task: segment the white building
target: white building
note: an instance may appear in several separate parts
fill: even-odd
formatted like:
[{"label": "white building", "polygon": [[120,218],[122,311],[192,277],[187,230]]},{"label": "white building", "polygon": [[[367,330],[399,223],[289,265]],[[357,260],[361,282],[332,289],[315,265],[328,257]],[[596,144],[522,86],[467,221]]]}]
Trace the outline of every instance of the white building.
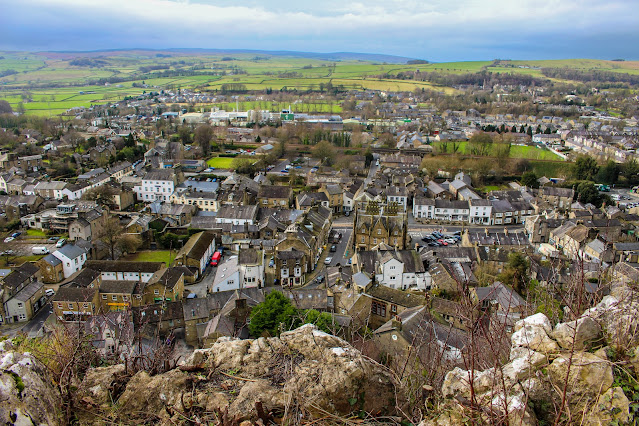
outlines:
[{"label": "white building", "polygon": [[52,253],[52,255],[61,261],[63,265],[63,271],[65,279],[80,271],[87,259],[85,250],[72,244],[66,244],[66,245]]},{"label": "white building", "polygon": [[162,201],[168,201],[173,193],[174,192],[177,181],[175,172],[171,169],[160,169],[149,172],[143,177],[140,185],[134,187],[134,191],[136,194],[137,200],[147,202],[152,202],[157,200]]},{"label": "white building", "polygon": [[469,222],[472,224],[483,224],[487,225],[491,223],[492,209],[492,204],[489,200],[481,199],[470,199],[468,202],[470,207]]},{"label": "white building", "polygon": [[435,199],[435,213],[434,218],[439,220],[452,221],[462,221],[466,222],[469,220],[470,210],[468,201],[455,200]]},{"label": "white building", "polygon": [[264,252],[260,250],[248,249],[244,250],[240,250],[239,255],[240,278],[243,288],[256,287],[260,288],[264,286]]},{"label": "white building", "polygon": [[418,253],[414,250],[398,250],[376,251],[361,251],[357,253],[354,267],[358,272],[371,270],[375,270],[375,280],[382,285],[395,289],[405,290],[409,289],[420,290],[424,291],[431,286],[431,278],[429,273],[425,270],[424,265]]},{"label": "white building", "polygon": [[435,200],[422,196],[416,196],[413,201],[413,218],[423,218],[430,219],[434,218]]},{"label": "white building", "polygon": [[218,292],[222,291],[235,290],[240,288],[241,281],[240,280],[240,271],[239,267],[238,256],[231,256],[225,261],[218,265],[211,289],[212,292]]}]

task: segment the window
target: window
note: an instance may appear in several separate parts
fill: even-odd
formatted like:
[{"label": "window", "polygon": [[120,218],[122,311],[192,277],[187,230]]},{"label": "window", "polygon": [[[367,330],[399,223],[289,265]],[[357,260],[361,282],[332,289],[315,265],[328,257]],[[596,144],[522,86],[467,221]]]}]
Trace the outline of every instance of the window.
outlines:
[{"label": "window", "polygon": [[234,280],[228,280],[228,285],[233,285],[234,284]]},{"label": "window", "polygon": [[83,306],[84,309],[88,309],[89,308],[89,304],[88,303],[84,303]]},{"label": "window", "polygon": [[23,303],[19,302],[18,301],[17,306],[18,308],[22,308],[23,307]]},{"label": "window", "polygon": [[395,280],[396,278],[396,276],[390,276],[390,280]]},{"label": "window", "polygon": [[391,304],[391,313],[396,314],[397,312],[397,305]]},{"label": "window", "polygon": [[391,270],[393,270],[397,267],[393,266],[390,266],[389,269]]},{"label": "window", "polygon": [[378,235],[381,235],[382,234],[382,230],[380,229],[378,229]]},{"label": "window", "polygon": [[112,295],[112,301],[117,301],[117,295]]},{"label": "window", "polygon": [[107,295],[105,294],[103,294],[102,297],[103,300],[106,300],[107,299]]},{"label": "window", "polygon": [[155,291],[154,289],[154,294],[157,295],[159,295],[159,291],[157,288]]},{"label": "window", "polygon": [[386,315],[386,304],[381,302],[376,301],[372,301],[371,309],[371,313],[377,315],[385,317]]},{"label": "window", "polygon": [[73,309],[73,304],[71,303],[69,303],[68,306],[69,309]]},{"label": "window", "polygon": [[57,305],[58,309],[63,309],[63,305],[62,303],[58,303]]}]

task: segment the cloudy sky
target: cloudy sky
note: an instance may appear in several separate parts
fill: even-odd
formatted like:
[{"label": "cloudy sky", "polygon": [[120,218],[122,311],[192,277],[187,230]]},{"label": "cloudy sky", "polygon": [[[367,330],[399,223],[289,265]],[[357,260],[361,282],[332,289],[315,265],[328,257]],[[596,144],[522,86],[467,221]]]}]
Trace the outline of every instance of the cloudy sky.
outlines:
[{"label": "cloudy sky", "polygon": [[616,58],[639,59],[639,0],[367,0],[355,1],[331,0],[248,0],[242,1],[218,0],[0,0],[0,50],[91,50],[125,48],[195,48],[289,50],[320,52],[357,52],[389,54],[438,61],[508,58],[517,59],[593,58],[611,59]]}]

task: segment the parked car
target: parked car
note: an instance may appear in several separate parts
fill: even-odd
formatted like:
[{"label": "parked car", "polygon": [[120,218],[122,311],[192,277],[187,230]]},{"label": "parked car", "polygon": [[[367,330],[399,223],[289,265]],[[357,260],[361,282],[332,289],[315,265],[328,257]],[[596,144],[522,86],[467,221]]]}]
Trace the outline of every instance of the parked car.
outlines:
[{"label": "parked car", "polygon": [[322,275],[318,275],[315,280],[318,283],[320,283],[324,281],[324,276]]},{"label": "parked car", "polygon": [[269,262],[269,265],[268,266],[272,268],[275,266],[274,258],[272,256]]},{"label": "parked car", "polygon": [[48,289],[45,291],[45,295],[48,297],[51,297],[55,295],[55,291],[52,289]]},{"label": "parked car", "polygon": [[15,238],[11,236],[8,237],[7,236],[4,240],[4,243],[8,243],[14,240]]},{"label": "parked car", "polygon": [[54,236],[49,238],[48,238],[47,242],[52,243],[57,242],[55,241],[59,240],[59,237]]},{"label": "parked car", "polygon": [[441,245],[447,246],[448,244],[447,242],[442,239],[438,239],[437,242]]},{"label": "parked car", "polygon": [[438,239],[439,239],[443,238],[443,234],[440,233],[436,231],[431,233],[433,234],[432,235]]},{"label": "parked car", "polygon": [[447,238],[443,240],[449,244],[456,244],[457,242],[457,240],[453,238]]},{"label": "parked car", "polygon": [[325,259],[324,264],[326,265],[330,265],[333,259],[333,257],[331,256],[329,256]]},{"label": "parked car", "polygon": [[16,238],[22,234],[22,232],[18,231],[14,233],[11,236],[15,238]]},{"label": "parked car", "polygon": [[62,238],[64,239],[57,240],[59,241],[56,244],[56,248],[60,248],[64,246],[66,243],[66,239]]},{"label": "parked car", "polygon": [[336,245],[332,245],[330,248],[331,253],[332,252],[336,252],[337,248]]}]

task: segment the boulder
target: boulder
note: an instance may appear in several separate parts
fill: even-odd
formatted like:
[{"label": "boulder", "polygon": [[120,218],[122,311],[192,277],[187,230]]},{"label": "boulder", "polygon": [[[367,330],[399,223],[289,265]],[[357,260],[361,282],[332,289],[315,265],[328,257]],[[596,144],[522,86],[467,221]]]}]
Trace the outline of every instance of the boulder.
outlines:
[{"label": "boulder", "polygon": [[559,344],[564,349],[584,350],[591,344],[600,341],[602,335],[601,326],[592,318],[586,316],[574,321],[563,323],[558,323],[551,335]]},{"label": "boulder", "polygon": [[633,291],[623,291],[623,297],[605,296],[600,303],[585,312],[581,317],[590,317],[599,323],[608,343],[612,346],[617,346],[630,347],[639,344],[639,314],[639,295]]},{"label": "boulder", "polygon": [[45,366],[28,352],[23,353],[15,351],[11,341],[5,340],[0,345],[0,424],[7,425],[29,425],[36,424],[59,425],[68,424],[62,411],[63,401],[58,389],[53,383]]},{"label": "boulder", "polygon": [[592,408],[585,420],[585,425],[596,426],[600,426],[614,424],[627,424],[630,420],[630,402],[620,387],[615,387],[609,389],[599,397],[597,402]]},{"label": "boulder", "polygon": [[[283,413],[295,406],[302,412],[323,417],[327,412],[342,416],[357,410],[389,415],[394,415],[396,399],[394,378],[385,368],[364,356],[342,339],[322,332],[312,325],[307,325],[283,334],[278,338],[261,338],[253,340],[219,339],[208,349],[196,350],[179,368],[154,376],[142,371],[131,378],[117,403],[119,416],[128,421],[154,421],[160,424],[170,424],[176,414],[199,410],[201,420],[228,409],[228,419],[257,421],[257,402],[261,403],[266,412]],[[153,413],[157,418],[142,418],[140,413]],[[92,382],[87,381],[86,386],[89,390]],[[102,373],[109,378],[109,372]]]},{"label": "boulder", "polygon": [[560,348],[558,344],[548,336],[545,327],[526,323],[522,323],[520,327],[511,337],[511,343],[513,347],[519,347],[528,348],[541,353],[551,353],[558,352]]},{"label": "boulder", "polygon": [[514,330],[515,332],[518,331],[526,325],[540,327],[549,335],[552,330],[552,326],[549,319],[544,313],[538,313],[519,320],[515,323]]},{"label": "boulder", "polygon": [[577,403],[582,405],[604,393],[612,386],[613,380],[613,372],[610,363],[605,361],[591,353],[583,352],[575,352],[572,357],[572,363],[570,360],[570,354],[561,355],[554,360],[548,368],[548,372],[553,385],[563,391],[566,378],[568,376],[567,390],[568,394],[568,402],[572,405]]}]

